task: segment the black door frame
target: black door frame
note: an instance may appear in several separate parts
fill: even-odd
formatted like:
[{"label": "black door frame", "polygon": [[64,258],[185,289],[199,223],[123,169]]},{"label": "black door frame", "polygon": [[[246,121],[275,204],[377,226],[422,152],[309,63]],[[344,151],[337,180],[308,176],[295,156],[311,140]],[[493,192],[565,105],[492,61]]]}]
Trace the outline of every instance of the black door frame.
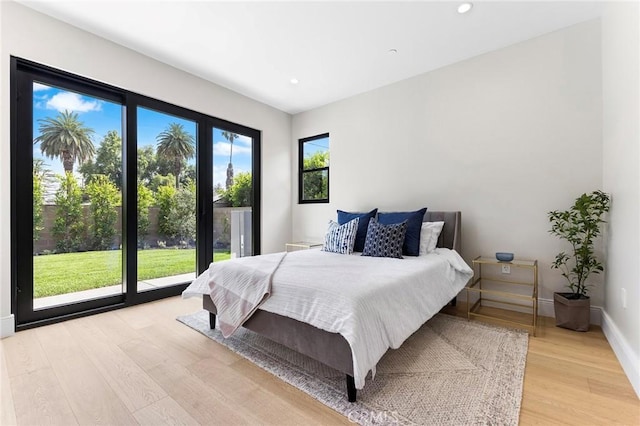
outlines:
[{"label": "black door frame", "polygon": [[[213,189],[212,171],[213,127],[227,130],[251,137],[253,141],[253,216],[252,231],[253,254],[260,254],[260,158],[261,132],[257,130],[148,97],[23,59],[11,56],[10,71],[11,100],[10,105],[11,172],[11,259],[12,311],[16,319],[16,331],[177,295],[185,289],[188,283],[141,292],[137,291],[137,106],[185,118],[197,122],[196,148],[197,200],[196,273],[201,273],[208,267],[213,255]],[[17,195],[32,193],[33,123],[33,80],[123,104],[122,159],[123,163],[122,202],[122,274],[124,290],[121,294],[38,310],[33,309],[33,232],[31,220],[21,222],[20,218],[33,218],[32,198]]]}]

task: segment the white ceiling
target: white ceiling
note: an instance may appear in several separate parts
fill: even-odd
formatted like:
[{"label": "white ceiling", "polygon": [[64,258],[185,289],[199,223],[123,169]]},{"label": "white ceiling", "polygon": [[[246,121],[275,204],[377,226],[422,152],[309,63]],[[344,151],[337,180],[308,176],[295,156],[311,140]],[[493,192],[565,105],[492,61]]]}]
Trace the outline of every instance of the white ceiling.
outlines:
[{"label": "white ceiling", "polygon": [[[85,0],[55,1],[20,1],[25,5],[180,69],[292,114],[320,106],[552,31],[600,16],[602,3],[571,1],[493,2],[475,1],[472,11],[462,16],[455,11],[461,2],[362,2],[297,2],[123,1]],[[290,84],[292,77],[300,80],[298,85]],[[396,54],[389,53],[389,49],[398,49]]]}]

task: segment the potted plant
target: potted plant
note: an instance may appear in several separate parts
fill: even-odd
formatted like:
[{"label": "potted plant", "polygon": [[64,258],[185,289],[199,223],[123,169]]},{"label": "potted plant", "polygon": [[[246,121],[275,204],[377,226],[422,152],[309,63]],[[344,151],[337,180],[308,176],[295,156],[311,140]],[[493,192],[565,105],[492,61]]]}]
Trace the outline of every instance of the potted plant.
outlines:
[{"label": "potted plant", "polygon": [[551,234],[567,241],[571,244],[571,251],[558,253],[551,267],[555,269],[559,269],[567,280],[570,293],[554,293],[554,307],[557,326],[578,331],[588,331],[590,315],[590,299],[588,295],[589,287],[587,280],[591,274],[597,274],[603,271],[603,267],[594,254],[594,241],[600,234],[604,214],[609,211],[610,201],[609,195],[599,190],[588,194],[583,194],[576,199],[574,204],[569,210],[548,212],[548,217],[551,223]]}]

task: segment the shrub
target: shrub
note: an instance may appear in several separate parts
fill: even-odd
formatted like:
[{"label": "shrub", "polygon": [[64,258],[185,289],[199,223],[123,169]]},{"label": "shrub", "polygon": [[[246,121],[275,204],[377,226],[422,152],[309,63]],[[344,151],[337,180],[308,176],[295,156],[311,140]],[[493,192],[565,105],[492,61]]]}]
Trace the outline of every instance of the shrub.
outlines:
[{"label": "shrub", "polygon": [[91,248],[95,250],[105,250],[112,247],[116,231],[115,227],[118,216],[117,207],[120,202],[120,195],[118,189],[112,181],[105,175],[94,175],[92,181],[86,188],[86,192],[90,199],[91,203],[90,209],[92,218],[91,231]]},{"label": "shrub", "polygon": [[173,233],[173,226],[169,220],[170,212],[175,208],[176,198],[176,188],[171,185],[164,185],[157,188],[156,201],[159,208],[158,221],[158,228],[160,233],[169,238]]},{"label": "shrub", "polygon": [[34,172],[33,177],[33,240],[36,241],[39,239],[40,233],[44,228],[43,226],[44,222],[43,213],[43,204],[44,192],[43,177],[38,174]]},{"label": "shrub", "polygon": [[190,181],[178,190],[175,199],[175,203],[169,213],[168,219],[171,224],[171,233],[168,235],[176,242],[182,246],[186,246],[190,245],[195,241],[196,235],[196,187],[194,181]]},{"label": "shrub", "polygon": [[65,176],[58,176],[60,186],[55,196],[55,200],[57,207],[55,222],[52,230],[54,238],[56,241],[56,247],[59,252],[71,252],[80,250],[84,239],[86,229],[81,205],[82,193],[75,178],[71,172],[65,172]]},{"label": "shrub", "polygon": [[149,232],[150,219],[149,218],[149,208],[153,205],[154,199],[152,191],[140,182],[138,182],[137,191],[137,239],[139,248],[145,248],[145,239]]},{"label": "shrub", "polygon": [[189,245],[195,240],[196,232],[196,187],[194,181],[189,181],[177,191],[173,186],[163,186],[159,188],[156,198],[159,208],[159,229],[161,233],[175,244],[179,244],[184,246]]},{"label": "shrub", "polygon": [[222,196],[232,207],[243,207],[252,205],[252,176],[250,172],[238,173],[234,178],[234,183],[227,190],[223,191]]}]

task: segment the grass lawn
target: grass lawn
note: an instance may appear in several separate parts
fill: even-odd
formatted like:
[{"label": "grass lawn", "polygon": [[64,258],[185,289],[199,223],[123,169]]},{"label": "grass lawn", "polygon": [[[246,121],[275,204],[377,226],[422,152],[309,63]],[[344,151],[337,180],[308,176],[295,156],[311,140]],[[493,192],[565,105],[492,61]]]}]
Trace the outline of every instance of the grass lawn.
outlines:
[{"label": "grass lawn", "polygon": [[[109,251],[100,251],[34,256],[34,298],[63,294],[113,285],[122,283],[122,253],[119,249]],[[138,280],[142,280],[195,272],[195,249],[149,249],[138,251]],[[230,252],[215,252],[214,261],[226,260],[230,258]]]}]

